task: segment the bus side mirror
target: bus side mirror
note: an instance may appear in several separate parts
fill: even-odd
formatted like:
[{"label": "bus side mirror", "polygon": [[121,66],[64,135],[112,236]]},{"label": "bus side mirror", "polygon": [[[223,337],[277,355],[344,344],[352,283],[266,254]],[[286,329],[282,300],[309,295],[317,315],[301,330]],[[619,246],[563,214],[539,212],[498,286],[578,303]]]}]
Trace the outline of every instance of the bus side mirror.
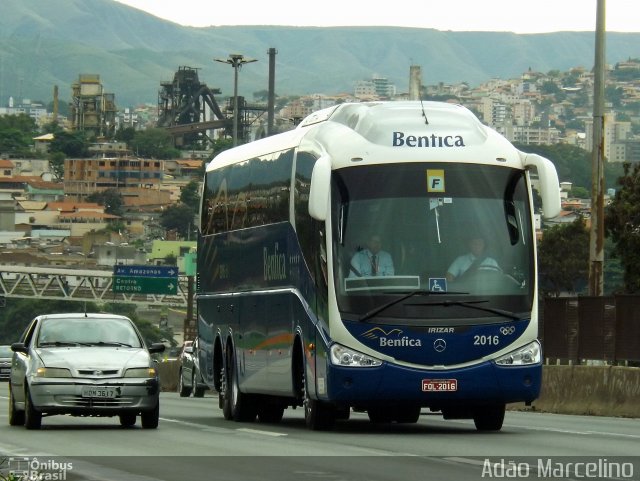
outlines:
[{"label": "bus side mirror", "polygon": [[537,154],[523,154],[525,167],[534,167],[537,169],[539,181],[539,190],[542,202],[543,217],[547,219],[555,217],[560,214],[561,206],[559,182],[556,169],[551,161]]},{"label": "bus side mirror", "polygon": [[319,221],[325,221],[327,217],[330,190],[331,168],[330,158],[327,156],[321,156],[315,163],[312,173],[308,207],[310,216]]}]

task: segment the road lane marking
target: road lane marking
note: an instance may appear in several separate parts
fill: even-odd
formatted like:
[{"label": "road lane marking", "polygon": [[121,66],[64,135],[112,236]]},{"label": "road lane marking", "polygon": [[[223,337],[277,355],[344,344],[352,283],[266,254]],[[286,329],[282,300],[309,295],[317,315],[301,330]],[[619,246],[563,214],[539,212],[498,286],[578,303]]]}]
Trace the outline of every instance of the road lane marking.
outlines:
[{"label": "road lane marking", "polygon": [[236,431],[242,432],[246,432],[246,433],[263,435],[275,437],[287,436],[287,434],[285,433],[280,433],[271,431],[259,430],[247,428],[240,428]]}]

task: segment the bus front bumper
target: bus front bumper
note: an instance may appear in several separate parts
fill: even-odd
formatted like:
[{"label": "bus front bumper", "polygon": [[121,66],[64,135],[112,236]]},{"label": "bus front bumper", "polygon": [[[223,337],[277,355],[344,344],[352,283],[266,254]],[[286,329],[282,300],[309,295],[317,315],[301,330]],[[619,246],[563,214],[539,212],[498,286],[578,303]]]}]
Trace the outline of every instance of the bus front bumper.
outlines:
[{"label": "bus front bumper", "polygon": [[327,366],[327,385],[326,393],[318,392],[319,398],[338,403],[386,403],[390,401],[397,402],[415,403],[428,407],[436,406],[476,403],[480,404],[522,402],[530,403],[538,397],[541,385],[542,367],[540,363],[523,366],[500,366],[492,362],[485,362],[474,366],[455,369],[423,369],[411,368],[389,363],[374,368],[348,368],[331,365]]}]

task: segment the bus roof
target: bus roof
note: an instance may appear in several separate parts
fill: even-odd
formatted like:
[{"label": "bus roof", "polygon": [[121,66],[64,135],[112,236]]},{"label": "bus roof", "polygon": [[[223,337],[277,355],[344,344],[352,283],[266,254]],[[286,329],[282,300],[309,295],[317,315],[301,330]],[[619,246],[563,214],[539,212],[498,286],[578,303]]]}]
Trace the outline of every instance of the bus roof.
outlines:
[{"label": "bus roof", "polygon": [[315,145],[314,150],[326,151],[331,158],[333,168],[353,166],[353,162],[364,163],[428,161],[487,163],[523,168],[522,158],[516,148],[502,136],[482,123],[471,111],[460,105],[428,101],[391,101],[384,102],[348,103],[315,112],[309,116],[294,130],[249,143],[221,153],[208,164],[207,171],[237,162],[298,146]]}]

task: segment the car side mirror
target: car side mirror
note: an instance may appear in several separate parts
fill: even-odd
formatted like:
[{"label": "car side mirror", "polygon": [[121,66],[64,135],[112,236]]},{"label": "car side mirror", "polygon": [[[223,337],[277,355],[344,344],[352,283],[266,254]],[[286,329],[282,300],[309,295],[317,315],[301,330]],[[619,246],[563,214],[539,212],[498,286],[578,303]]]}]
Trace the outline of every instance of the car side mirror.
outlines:
[{"label": "car side mirror", "polygon": [[28,350],[27,345],[26,347],[24,343],[14,343],[11,345],[11,349],[13,352],[28,353]]},{"label": "car side mirror", "polygon": [[160,353],[164,351],[166,346],[162,343],[153,343],[150,347],[149,345],[148,351],[151,353]]}]

